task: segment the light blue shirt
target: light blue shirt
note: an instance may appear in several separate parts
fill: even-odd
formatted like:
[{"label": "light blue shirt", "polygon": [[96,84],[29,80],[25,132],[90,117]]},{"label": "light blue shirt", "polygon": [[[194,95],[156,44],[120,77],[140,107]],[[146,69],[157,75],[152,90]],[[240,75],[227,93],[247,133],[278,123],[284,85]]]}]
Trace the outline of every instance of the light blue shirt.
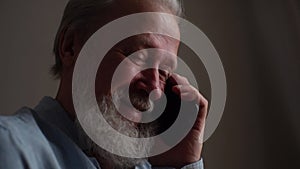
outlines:
[{"label": "light blue shirt", "polygon": [[[25,107],[21,109],[13,116],[0,116],[0,169],[102,169],[94,157],[89,157],[83,152],[84,147],[78,148],[79,142],[77,131],[74,124],[62,107],[56,100],[50,97],[44,97],[38,105],[33,110]],[[203,169],[203,162],[201,160],[197,162],[183,167],[183,169]],[[151,164],[145,160],[135,167],[135,169],[144,169],[159,168],[155,167],[151,167]],[[160,169],[170,169],[167,167],[163,167]]]}]

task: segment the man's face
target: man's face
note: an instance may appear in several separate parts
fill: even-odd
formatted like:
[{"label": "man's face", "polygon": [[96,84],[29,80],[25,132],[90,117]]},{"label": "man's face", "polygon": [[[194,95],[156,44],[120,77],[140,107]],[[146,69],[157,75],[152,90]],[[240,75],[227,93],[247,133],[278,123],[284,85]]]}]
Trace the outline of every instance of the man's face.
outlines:
[{"label": "man's face", "polygon": [[[153,33],[146,33],[127,38],[117,44],[106,54],[99,67],[96,79],[96,88],[95,90],[98,101],[101,101],[103,97],[112,96],[118,93],[119,104],[119,110],[122,110],[122,115],[125,115],[127,119],[137,122],[141,121],[142,115],[141,111],[145,111],[151,107],[151,103],[149,101],[150,92],[153,100],[159,99],[164,89],[167,80],[175,69],[177,65],[177,54],[179,46],[179,41],[170,37]],[[180,36],[178,24],[174,17],[174,20],[167,19],[162,16],[148,16],[150,17],[140,22],[139,28],[147,30],[150,26],[152,30],[157,30],[157,32],[170,32],[176,37]],[[118,74],[116,81],[112,85],[112,78],[117,68],[121,74]],[[143,9],[146,11],[168,12],[159,10],[153,7],[149,9]],[[124,96],[129,95],[131,104],[129,102]],[[158,49],[153,52],[147,51],[151,48]],[[129,94],[126,89],[129,85]],[[138,5],[135,7],[140,9]],[[123,31],[121,27],[119,31]],[[119,64],[123,62],[121,67]]]},{"label": "man's face", "polygon": [[[175,69],[177,64],[177,60],[176,56],[179,44],[178,41],[169,37],[155,34],[141,34],[122,41],[111,49],[105,57],[99,68],[96,80],[96,96],[100,98],[104,96],[111,96],[115,93],[121,94],[120,103],[120,109],[123,110],[129,119],[137,122],[141,119],[142,114],[134,109],[130,108],[132,107],[125,98],[126,94],[129,94],[132,104],[137,110],[144,111],[150,108],[149,95],[154,96],[150,99],[159,99],[164,89],[167,80]],[[118,65],[121,73],[118,75],[115,83],[111,87],[111,79]],[[155,48],[162,49],[153,52],[144,49]],[[126,89],[129,85],[129,93],[127,93]],[[160,50],[164,50],[170,53],[163,52]],[[123,61],[122,66],[119,65]],[[152,67],[149,69],[145,68],[147,67]]]}]

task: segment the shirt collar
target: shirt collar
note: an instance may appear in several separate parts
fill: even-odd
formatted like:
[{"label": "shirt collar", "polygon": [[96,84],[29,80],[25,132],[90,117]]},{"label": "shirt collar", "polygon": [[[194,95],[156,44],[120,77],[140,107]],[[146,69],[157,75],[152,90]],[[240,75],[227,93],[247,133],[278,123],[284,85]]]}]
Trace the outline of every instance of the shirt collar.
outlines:
[{"label": "shirt collar", "polygon": [[76,127],[74,122],[72,121],[68,115],[68,114],[63,108],[58,101],[49,96],[45,96],[34,109],[38,114],[39,117],[45,121],[58,128],[69,137],[78,145],[80,145]]}]

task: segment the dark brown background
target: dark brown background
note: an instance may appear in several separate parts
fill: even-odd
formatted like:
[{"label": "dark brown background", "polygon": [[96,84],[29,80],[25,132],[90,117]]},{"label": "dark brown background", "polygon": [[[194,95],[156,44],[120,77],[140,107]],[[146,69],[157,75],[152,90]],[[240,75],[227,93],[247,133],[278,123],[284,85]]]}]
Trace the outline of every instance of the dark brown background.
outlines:
[{"label": "dark brown background", "polygon": [[[186,14],[188,19],[199,27],[210,39],[219,53],[226,72],[228,87],[228,95],[226,107],[221,121],[214,135],[205,143],[204,158],[206,169],[274,169],[299,168],[300,164],[300,110],[299,106],[300,88],[300,2],[296,0],[250,0],[246,1],[236,0],[216,0],[212,1],[196,0],[185,1]],[[4,114],[12,113],[22,106],[33,106],[45,95],[55,96],[57,84],[48,73],[50,67],[54,61],[51,51],[54,38],[63,9],[66,2],[65,0],[0,0],[0,49],[1,53],[0,70],[1,81],[0,86],[0,112]],[[204,80],[199,86],[205,95],[209,95],[209,83]],[[205,73],[199,72],[205,80]]]}]

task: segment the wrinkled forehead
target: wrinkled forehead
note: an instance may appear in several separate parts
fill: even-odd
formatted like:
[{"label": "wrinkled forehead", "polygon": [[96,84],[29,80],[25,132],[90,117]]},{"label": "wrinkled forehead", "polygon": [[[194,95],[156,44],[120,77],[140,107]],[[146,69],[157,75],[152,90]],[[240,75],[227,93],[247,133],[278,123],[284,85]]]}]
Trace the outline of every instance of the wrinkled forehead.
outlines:
[{"label": "wrinkled forehead", "polygon": [[162,12],[144,12],[140,13],[135,13],[128,15],[112,18],[108,18],[108,22],[112,22],[116,20],[116,19],[130,17],[130,20],[134,20],[134,22],[126,22],[122,23],[121,27],[115,27],[120,31],[125,30],[132,29],[137,32],[137,35],[139,32],[148,33],[153,33],[166,35],[179,40],[180,38],[180,33],[178,17],[168,13]]},{"label": "wrinkled forehead", "polygon": [[138,13],[127,15],[123,17],[122,21],[113,20],[108,24],[115,25],[110,27],[110,32],[115,32],[116,34],[120,33],[121,34],[132,34],[126,37],[120,41],[122,45],[136,45],[141,46],[145,48],[159,48],[161,49],[166,48],[172,51],[176,51],[179,46],[180,40],[180,31],[177,19],[179,18],[171,14],[159,12],[146,12],[142,13]]},{"label": "wrinkled forehead", "polygon": [[152,33],[142,33],[144,34],[140,34],[129,37],[118,42],[112,49],[116,48],[123,49],[129,49],[124,51],[128,53],[129,54],[139,50],[144,49],[151,48],[162,49],[172,53],[176,55],[180,44],[180,40],[172,38],[172,37],[164,35]]},{"label": "wrinkled forehead", "polygon": [[156,14],[149,13],[145,13],[145,15],[136,15],[136,19],[141,21],[140,24],[137,24],[137,29],[146,33],[153,33],[164,34],[168,36],[172,37],[176,39],[180,39],[180,32],[179,28],[178,23],[175,16],[165,14],[161,13],[161,14],[156,13]]}]

